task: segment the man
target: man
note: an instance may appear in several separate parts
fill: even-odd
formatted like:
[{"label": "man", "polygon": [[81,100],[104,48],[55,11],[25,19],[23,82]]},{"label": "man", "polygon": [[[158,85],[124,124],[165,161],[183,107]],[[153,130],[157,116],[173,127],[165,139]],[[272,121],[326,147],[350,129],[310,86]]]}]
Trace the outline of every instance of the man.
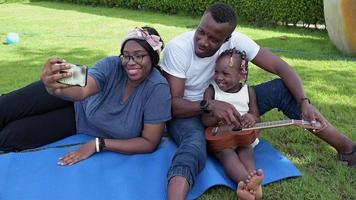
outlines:
[{"label": "man", "polygon": [[332,146],[338,151],[341,160],[352,166],[356,166],[356,146],[354,142],[339,132],[330,124],[324,118],[310,103],[304,92],[300,78],[289,65],[266,49],[261,47],[245,35],[234,31],[237,24],[236,15],[231,7],[222,3],[216,3],[209,6],[202,17],[200,23],[195,31],[185,33],[175,38],[169,42],[164,51],[162,66],[171,88],[173,118],[168,124],[168,129],[178,146],[177,152],[173,158],[171,167],[168,173],[168,199],[185,199],[189,189],[193,186],[195,178],[203,168],[207,157],[204,136],[204,128],[200,121],[200,115],[204,112],[210,112],[223,123],[240,126],[240,116],[234,107],[230,104],[215,100],[203,101],[203,94],[213,77],[216,58],[220,53],[229,48],[246,51],[247,59],[262,69],[277,75],[281,78],[258,85],[254,87],[257,99],[259,111],[261,115],[273,108],[277,108],[290,118],[297,119],[303,118],[310,120],[313,125],[318,120],[322,125],[321,131],[311,131]]}]

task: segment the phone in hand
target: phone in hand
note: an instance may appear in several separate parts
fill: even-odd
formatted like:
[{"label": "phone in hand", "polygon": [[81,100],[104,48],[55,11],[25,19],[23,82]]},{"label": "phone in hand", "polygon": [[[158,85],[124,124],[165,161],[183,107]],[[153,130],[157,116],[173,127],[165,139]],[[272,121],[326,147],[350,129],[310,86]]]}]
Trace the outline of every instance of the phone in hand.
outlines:
[{"label": "phone in hand", "polygon": [[64,84],[68,85],[84,87],[87,84],[88,68],[86,65],[72,64],[68,63],[70,67],[70,69],[64,70],[59,73],[68,73],[68,72],[72,74],[72,76],[58,80],[58,82]]}]

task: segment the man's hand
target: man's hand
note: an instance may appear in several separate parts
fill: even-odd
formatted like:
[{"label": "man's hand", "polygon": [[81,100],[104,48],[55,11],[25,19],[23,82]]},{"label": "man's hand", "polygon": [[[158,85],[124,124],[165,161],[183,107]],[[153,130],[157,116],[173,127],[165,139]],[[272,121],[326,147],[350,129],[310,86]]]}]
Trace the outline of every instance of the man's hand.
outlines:
[{"label": "man's hand", "polygon": [[78,150],[71,152],[60,158],[58,164],[63,166],[68,165],[72,165],[89,157],[93,154],[95,153],[95,140],[92,140],[81,146]]},{"label": "man's hand", "polygon": [[59,58],[50,58],[45,64],[42,71],[41,78],[42,81],[48,90],[50,90],[54,92],[56,89],[61,89],[69,87],[69,86],[64,84],[58,83],[58,80],[72,76],[71,75],[71,73],[63,73],[62,71],[70,68],[68,64],[66,64],[64,60]]},{"label": "man's hand", "polygon": [[310,104],[306,101],[303,101],[300,106],[301,106],[300,109],[301,109],[302,117],[304,120],[310,121],[310,122],[314,127],[317,121],[320,122],[321,126],[321,127],[317,129],[313,129],[313,132],[319,132],[323,130],[327,127],[327,122],[325,118],[322,115],[314,106]]},{"label": "man's hand", "polygon": [[236,127],[240,127],[240,125],[241,117],[239,113],[235,108],[234,106],[226,102],[215,100],[209,100],[209,105],[208,110],[210,110],[215,118],[218,120],[219,124],[233,125]]}]

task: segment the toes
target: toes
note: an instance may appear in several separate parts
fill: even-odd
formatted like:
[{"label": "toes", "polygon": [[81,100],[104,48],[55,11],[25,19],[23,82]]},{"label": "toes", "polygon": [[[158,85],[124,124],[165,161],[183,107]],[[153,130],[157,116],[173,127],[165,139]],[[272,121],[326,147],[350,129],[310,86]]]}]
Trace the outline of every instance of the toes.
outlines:
[{"label": "toes", "polygon": [[238,184],[238,190],[243,190],[245,186],[245,183],[242,181],[241,180]]}]

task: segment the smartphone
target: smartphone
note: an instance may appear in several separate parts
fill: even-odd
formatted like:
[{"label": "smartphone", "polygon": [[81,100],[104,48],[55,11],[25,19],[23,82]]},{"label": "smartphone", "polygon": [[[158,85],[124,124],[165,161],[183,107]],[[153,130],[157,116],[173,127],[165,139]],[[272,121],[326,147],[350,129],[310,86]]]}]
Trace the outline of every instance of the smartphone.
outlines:
[{"label": "smartphone", "polygon": [[68,63],[70,67],[70,69],[64,70],[59,73],[67,73],[69,72],[73,75],[70,77],[64,78],[59,80],[58,82],[64,84],[68,85],[84,87],[87,84],[88,68],[86,65],[72,64]]}]

